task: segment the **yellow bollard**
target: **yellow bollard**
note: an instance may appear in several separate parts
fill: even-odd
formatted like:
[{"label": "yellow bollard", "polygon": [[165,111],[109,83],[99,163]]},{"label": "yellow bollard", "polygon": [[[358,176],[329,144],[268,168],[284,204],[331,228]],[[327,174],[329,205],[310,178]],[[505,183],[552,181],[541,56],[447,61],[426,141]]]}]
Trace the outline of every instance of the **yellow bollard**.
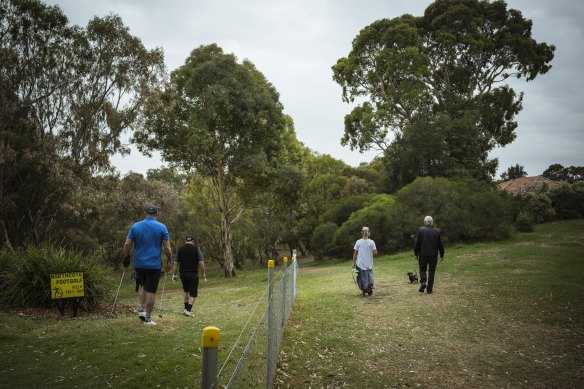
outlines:
[{"label": "yellow bollard", "polygon": [[207,327],[203,329],[202,338],[203,355],[202,374],[202,379],[201,388],[206,389],[213,389],[217,387],[217,376],[218,354],[218,350],[220,339],[220,330],[216,327]]}]

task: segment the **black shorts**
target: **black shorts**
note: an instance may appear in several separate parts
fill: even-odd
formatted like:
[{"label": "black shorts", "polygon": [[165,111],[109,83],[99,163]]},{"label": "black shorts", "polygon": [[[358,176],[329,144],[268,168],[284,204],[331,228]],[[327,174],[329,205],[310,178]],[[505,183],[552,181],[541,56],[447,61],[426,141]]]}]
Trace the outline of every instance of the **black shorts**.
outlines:
[{"label": "black shorts", "polygon": [[183,286],[183,290],[185,293],[189,293],[190,297],[198,297],[198,290],[199,280],[198,273],[194,272],[180,272],[180,278]]},{"label": "black shorts", "polygon": [[140,269],[136,268],[137,278],[137,282],[142,285],[145,291],[151,293],[156,293],[161,275],[161,269]]}]

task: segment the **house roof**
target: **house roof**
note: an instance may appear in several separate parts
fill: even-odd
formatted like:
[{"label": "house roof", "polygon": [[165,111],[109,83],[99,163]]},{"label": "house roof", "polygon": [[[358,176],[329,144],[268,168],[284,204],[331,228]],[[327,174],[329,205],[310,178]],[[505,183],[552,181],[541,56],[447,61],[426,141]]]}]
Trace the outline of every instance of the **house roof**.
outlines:
[{"label": "house roof", "polygon": [[543,176],[534,176],[530,177],[522,177],[502,182],[498,184],[499,189],[504,190],[511,194],[516,195],[524,193],[537,193],[561,185],[560,182],[552,180]]}]

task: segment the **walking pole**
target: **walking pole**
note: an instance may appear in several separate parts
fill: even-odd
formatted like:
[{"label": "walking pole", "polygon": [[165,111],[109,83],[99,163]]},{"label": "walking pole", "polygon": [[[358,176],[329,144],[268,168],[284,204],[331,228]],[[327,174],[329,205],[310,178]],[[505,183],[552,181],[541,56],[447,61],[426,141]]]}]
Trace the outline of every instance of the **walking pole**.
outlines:
[{"label": "walking pole", "polygon": [[163,307],[164,295],[166,280],[167,273],[165,270],[164,275],[164,280],[162,293],[160,305],[159,312],[159,318],[162,318],[163,316],[162,311]]},{"label": "walking pole", "polygon": [[123,273],[120,282],[116,295],[112,308],[111,314],[113,315],[115,308],[117,300],[120,290],[124,277],[126,269],[126,267],[124,267]]}]

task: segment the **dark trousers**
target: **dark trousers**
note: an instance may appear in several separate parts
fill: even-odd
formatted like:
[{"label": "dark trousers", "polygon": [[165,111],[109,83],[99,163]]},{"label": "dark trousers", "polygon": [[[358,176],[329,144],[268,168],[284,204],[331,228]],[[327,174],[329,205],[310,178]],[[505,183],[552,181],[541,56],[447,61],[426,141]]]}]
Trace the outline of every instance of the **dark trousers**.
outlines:
[{"label": "dark trousers", "polygon": [[[437,264],[437,256],[420,256],[419,261],[420,281],[422,285],[427,285],[427,291],[432,292],[434,280],[435,272]],[[428,266],[430,268],[427,275],[427,270]]]}]

